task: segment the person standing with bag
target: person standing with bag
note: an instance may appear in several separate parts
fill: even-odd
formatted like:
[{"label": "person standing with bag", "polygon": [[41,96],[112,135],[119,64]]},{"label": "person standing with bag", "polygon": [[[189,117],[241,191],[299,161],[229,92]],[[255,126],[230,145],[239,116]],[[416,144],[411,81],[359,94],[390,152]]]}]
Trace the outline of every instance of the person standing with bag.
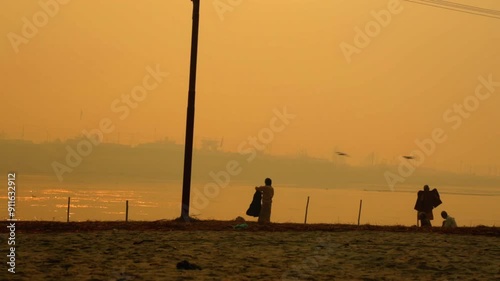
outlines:
[{"label": "person standing with bag", "polygon": [[417,192],[417,198],[414,209],[418,212],[416,213],[419,214],[422,212],[425,213],[425,217],[429,220],[433,220],[434,218],[432,210],[441,204],[440,196],[437,189],[430,190],[429,186],[425,184],[423,190]]},{"label": "person standing with bag", "polygon": [[270,223],[270,219],[272,206],[272,200],[274,196],[274,189],[272,186],[272,181],[270,178],[266,178],[265,181],[265,185],[263,186],[255,187],[256,191],[258,191],[262,193],[262,203],[258,221],[260,223]]}]

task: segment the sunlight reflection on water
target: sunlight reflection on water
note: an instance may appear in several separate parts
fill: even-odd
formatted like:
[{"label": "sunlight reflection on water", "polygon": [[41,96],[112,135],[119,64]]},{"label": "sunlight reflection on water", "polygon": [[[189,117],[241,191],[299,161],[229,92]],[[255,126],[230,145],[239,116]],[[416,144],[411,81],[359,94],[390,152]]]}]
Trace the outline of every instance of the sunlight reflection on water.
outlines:
[{"label": "sunlight reflection on water", "polygon": [[[27,178],[19,180],[16,198],[16,215],[19,220],[45,220],[66,221],[68,197],[71,197],[70,214],[70,221],[101,220],[125,220],[125,202],[129,200],[129,219],[152,221],[179,217],[182,183],[147,183],[123,184],[113,183],[83,184],[61,183],[54,181]],[[276,222],[304,222],[304,214],[307,197],[310,196],[308,223],[357,223],[360,200],[362,200],[361,223],[414,225],[416,221],[416,214],[413,208],[417,192],[421,187],[403,186],[396,192],[389,192],[383,187],[372,186],[360,188],[351,187],[341,190],[292,187],[288,186],[282,187],[276,186],[271,219]],[[434,211],[435,219],[432,225],[439,226],[441,221],[439,214],[442,210],[446,210],[457,219],[458,225],[499,225],[500,221],[499,188],[438,187],[444,203]],[[207,206],[197,211],[193,203],[191,215],[203,219],[217,219],[230,220],[240,216],[252,221],[257,219],[244,215],[251,201],[254,191],[254,186],[231,185],[219,191],[218,196],[208,200]],[[193,184],[192,189],[203,191],[203,184]],[[2,194],[0,204],[6,206],[6,195]],[[7,219],[5,211],[2,219]],[[191,200],[196,199],[192,193]]]}]

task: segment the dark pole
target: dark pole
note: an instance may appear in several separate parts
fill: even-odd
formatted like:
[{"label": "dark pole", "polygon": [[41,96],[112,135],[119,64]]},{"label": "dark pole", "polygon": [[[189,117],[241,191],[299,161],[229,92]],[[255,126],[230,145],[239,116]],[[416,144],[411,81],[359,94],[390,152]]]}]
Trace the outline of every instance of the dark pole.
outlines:
[{"label": "dark pole", "polygon": [[67,213],[67,222],[69,222],[70,218],[70,197],[68,197]]},{"label": "dark pole", "polygon": [[195,93],[196,79],[197,57],[198,37],[199,21],[200,0],[192,0],[193,4],[193,18],[191,48],[190,74],[189,79],[188,103],[187,108],[186,130],[185,141],[184,167],[183,180],[182,202],[181,211],[181,217],[185,222],[189,221],[190,188],[191,178],[193,144],[194,128],[195,104]]},{"label": "dark pole", "polygon": [[126,201],[126,217],[125,215],[126,222],[128,222],[128,218],[129,204],[128,205],[129,201],[127,199]]},{"label": "dark pole", "polygon": [[307,200],[305,213],[305,217],[304,224],[308,223],[307,222],[308,207],[309,205],[309,197],[308,195]]},{"label": "dark pole", "polygon": [[360,200],[360,203],[358,217],[358,227],[360,224],[360,219],[362,207],[362,200]]}]

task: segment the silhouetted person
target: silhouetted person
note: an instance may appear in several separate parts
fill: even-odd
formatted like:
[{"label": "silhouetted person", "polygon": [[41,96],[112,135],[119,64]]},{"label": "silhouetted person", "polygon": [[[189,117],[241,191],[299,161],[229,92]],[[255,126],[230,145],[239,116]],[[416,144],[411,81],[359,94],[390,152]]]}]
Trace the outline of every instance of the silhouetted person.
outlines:
[{"label": "silhouetted person", "polygon": [[259,223],[269,223],[270,221],[271,212],[272,204],[272,199],[274,195],[274,189],[272,186],[272,181],[270,178],[266,178],[265,181],[265,185],[263,186],[255,187],[256,191],[258,191],[262,192],[262,203],[260,213],[258,220]]},{"label": "silhouetted person", "polygon": [[434,220],[432,209],[440,205],[442,202],[438,193],[437,189],[430,190],[428,185],[425,185],[423,190],[417,192],[417,198],[414,209],[418,211],[418,213],[424,212],[426,214],[426,218],[430,220]]},{"label": "silhouetted person", "polygon": [[432,227],[430,220],[427,218],[426,213],[422,212],[419,213],[420,226],[423,227]]},{"label": "silhouetted person", "polygon": [[446,211],[442,211],[441,214],[441,216],[444,220],[442,224],[442,227],[449,228],[453,228],[457,227],[457,226],[456,222],[454,218],[448,215]]}]

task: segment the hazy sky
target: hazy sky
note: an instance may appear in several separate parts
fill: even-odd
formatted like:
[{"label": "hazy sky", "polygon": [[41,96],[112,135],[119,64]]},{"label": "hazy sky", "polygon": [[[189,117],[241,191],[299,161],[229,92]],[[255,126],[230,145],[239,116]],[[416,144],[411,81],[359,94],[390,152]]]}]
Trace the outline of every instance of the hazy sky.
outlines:
[{"label": "hazy sky", "polygon": [[[295,155],[301,151],[313,156],[330,157],[336,149],[352,154],[348,161],[353,164],[362,163],[372,151],[380,158],[394,159],[418,149],[417,141],[431,138],[436,129],[440,141],[425,159],[424,166],[457,170],[461,160],[468,165],[500,165],[500,31],[500,19],[475,15],[394,0],[201,0],[201,12],[195,133],[197,144],[204,138],[223,139],[223,150],[232,151],[246,147],[248,136],[260,136],[270,143],[261,146],[269,153]],[[184,142],[189,66],[192,3],[188,0],[94,1],[43,0],[39,1],[4,1],[0,14],[0,60],[1,98],[0,129],[7,137],[41,141],[67,138],[98,128],[102,119],[113,125],[104,135],[105,141],[127,143],[143,142],[168,137],[180,143]],[[495,0],[457,1],[453,2],[500,10],[500,2]],[[276,111],[282,111],[295,116],[284,124],[276,116]],[[496,82],[483,87],[479,77]],[[267,139],[272,128],[274,137]]]}]

